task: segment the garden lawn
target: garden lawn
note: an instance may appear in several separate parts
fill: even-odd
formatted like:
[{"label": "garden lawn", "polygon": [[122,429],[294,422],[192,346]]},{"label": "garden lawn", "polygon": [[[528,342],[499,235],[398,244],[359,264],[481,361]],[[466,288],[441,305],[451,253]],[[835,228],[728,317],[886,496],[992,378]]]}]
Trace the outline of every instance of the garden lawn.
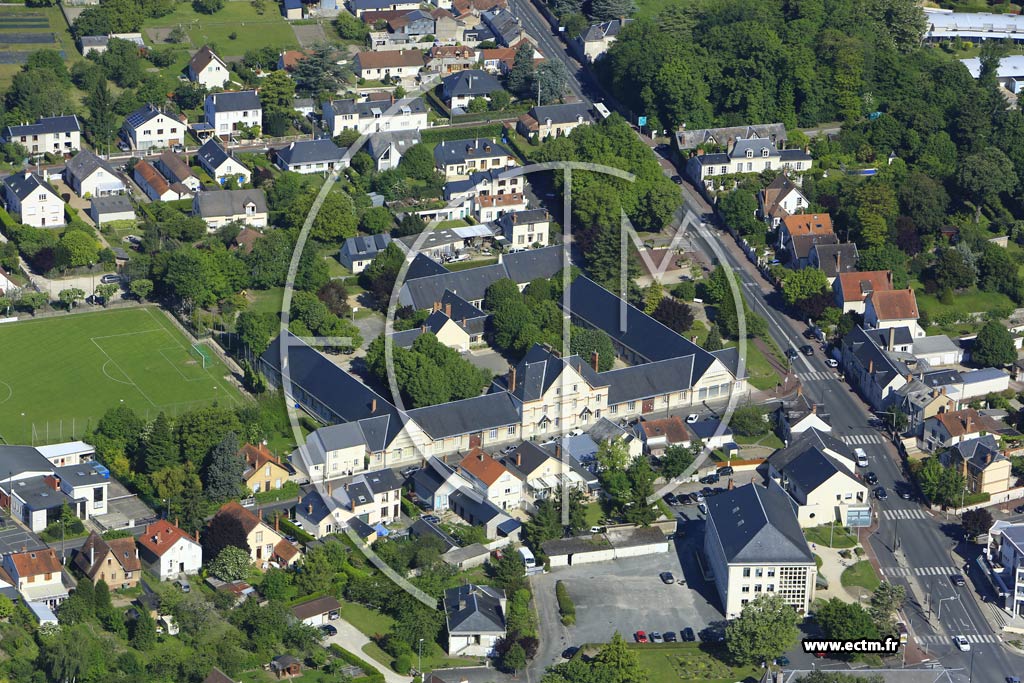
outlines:
[{"label": "garden lawn", "polygon": [[956,313],[960,314],[977,313],[982,313],[998,308],[1012,310],[1017,306],[1004,294],[979,291],[976,287],[954,293],[951,304],[942,304],[936,295],[925,293],[922,287],[914,287],[919,307],[931,321],[935,321],[936,317],[944,313]]},{"label": "garden lawn", "polygon": [[872,592],[878,588],[880,581],[877,577],[874,570],[869,561],[863,560],[852,565],[844,570],[841,576],[841,582],[843,586],[849,588],[856,587],[860,587]]},{"label": "garden lawn", "polygon": [[386,634],[396,621],[391,617],[356,603],[341,601],[340,617],[347,621],[369,638],[379,634]]},{"label": "garden lawn", "polygon": [[80,438],[110,408],[123,403],[150,421],[161,411],[173,416],[216,402],[225,405],[242,405],[243,397],[227,378],[228,370],[206,346],[207,368],[203,367],[187,338],[154,306],[23,320],[0,326],[0,348],[5,349],[4,363],[0,363],[0,436],[9,444],[38,444]]},{"label": "garden lawn", "polygon": [[474,268],[493,265],[498,262],[498,258],[489,258],[480,260],[480,259],[456,263],[450,263],[444,265],[450,271],[459,271]]},{"label": "garden lawn", "polygon": [[[197,13],[190,3],[178,2],[173,13],[163,17],[147,19],[142,28],[174,28],[179,25],[185,25],[194,50],[206,44],[215,44],[217,54],[222,57],[239,57],[249,50],[267,46],[282,50],[300,48],[291,27],[281,16],[276,4],[268,3],[264,15],[259,15],[250,2],[227,2],[221,10],[212,15]],[[234,40],[228,38],[231,33],[237,34]]]},{"label": "garden lawn", "polygon": [[[854,547],[857,543],[856,536],[842,526],[836,526],[833,533],[828,524],[805,529],[805,536],[808,542],[827,547],[842,549]],[[828,545],[831,537],[832,545]]]},{"label": "garden lawn", "polygon": [[716,656],[725,654],[723,650],[700,643],[675,643],[671,644],[629,644],[639,657],[640,663],[646,670],[648,681],[698,681],[702,683],[733,683],[740,680],[759,679],[763,671],[758,667],[738,667],[730,666]]}]

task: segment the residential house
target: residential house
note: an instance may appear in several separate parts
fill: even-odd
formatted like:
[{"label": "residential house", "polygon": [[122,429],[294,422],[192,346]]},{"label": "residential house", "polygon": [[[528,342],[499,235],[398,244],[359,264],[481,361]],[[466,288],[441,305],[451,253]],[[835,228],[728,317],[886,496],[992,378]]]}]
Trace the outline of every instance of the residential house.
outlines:
[{"label": "residential house", "polygon": [[[479,62],[485,71],[500,76],[506,75],[512,70],[517,52],[525,43],[521,41],[513,47],[484,48],[479,50]],[[543,55],[533,46],[533,62],[535,67],[544,61]]]},{"label": "residential house", "polygon": [[292,141],[288,146],[276,151],[276,163],[282,170],[296,172],[301,174],[324,173],[346,166],[345,150],[339,147],[329,137],[315,140]]},{"label": "residential house", "polygon": [[266,227],[268,214],[265,195],[262,190],[254,189],[250,190],[221,190],[201,192],[193,198],[193,214],[201,217],[207,223],[210,233],[227,223],[240,222],[252,228]]},{"label": "residential house", "polygon": [[886,290],[874,291],[866,298],[865,303],[864,323],[866,328],[877,329],[883,329],[904,327],[908,328],[913,338],[924,337],[926,332],[918,325],[919,312],[914,291],[909,288],[904,290]]},{"label": "residential house", "polygon": [[[797,238],[811,236],[831,236],[835,239],[831,217],[828,213],[812,214],[802,214],[788,215],[782,218],[777,238],[777,250],[794,254],[797,250],[793,240]],[[812,245],[808,245],[804,253],[808,253]],[[839,243],[836,238],[834,243]]]},{"label": "residential house", "polygon": [[693,437],[682,418],[678,416],[670,416],[665,418],[648,420],[640,420],[637,424],[637,432],[644,445],[647,452],[651,454],[661,456],[668,447],[676,445],[689,447],[693,441]]},{"label": "residential house", "polygon": [[[930,335],[932,336],[917,337],[913,339],[911,352],[919,363],[923,362],[934,368],[957,365],[963,362],[964,356],[964,349],[952,339],[945,335]],[[1001,375],[1007,378],[1007,386],[1009,381],[1005,372]]]},{"label": "residential house", "polygon": [[243,127],[249,128],[262,126],[263,109],[257,91],[256,90],[214,93],[206,96],[204,107],[205,121],[211,127],[214,134],[224,137],[228,137],[235,131]]},{"label": "residential house", "polygon": [[105,161],[90,151],[81,151],[67,163],[64,173],[64,180],[79,197],[99,197],[122,194],[126,189],[125,183],[117,172]]},{"label": "residential house", "polygon": [[187,67],[187,74],[190,81],[201,85],[208,89],[223,88],[230,80],[230,72],[226,63],[212,51],[209,46],[205,45],[192,56]]},{"label": "residential house", "polygon": [[500,195],[516,193],[523,194],[525,189],[525,176],[507,173],[504,169],[490,169],[485,171],[473,172],[467,179],[452,180],[445,183],[443,187],[443,194],[445,201],[464,199],[470,200],[475,199],[482,195]]},{"label": "residential house", "polygon": [[1024,523],[1011,523],[1006,520],[997,520],[988,533],[990,541],[985,545],[985,555],[993,569],[993,576],[1002,598],[1001,602],[1004,610],[1016,617],[1024,617]]},{"label": "residential house", "polygon": [[424,64],[424,53],[417,49],[402,50],[377,52],[363,51],[356,54],[353,61],[353,68],[358,78],[378,81],[386,83],[401,82],[408,84],[413,82]]},{"label": "residential house", "polygon": [[775,594],[801,614],[806,614],[813,600],[817,570],[815,560],[805,539],[790,499],[780,487],[772,485],[767,488],[756,484],[747,484],[709,498],[704,545],[704,554],[727,619],[736,618],[747,603],[764,594]]},{"label": "residential house", "polygon": [[27,603],[42,603],[53,609],[68,597],[68,590],[63,581],[63,566],[54,549],[49,548],[7,553],[2,559],[2,568],[11,579],[13,584]]},{"label": "residential house", "polygon": [[217,667],[213,667],[207,676],[203,681],[203,683],[236,683],[236,681],[230,677]]},{"label": "residential house", "polygon": [[624,26],[630,20],[622,18],[591,25],[578,36],[573,39],[570,43],[582,58],[589,62],[593,62],[607,51],[614,42]]},{"label": "residential house", "polygon": [[768,477],[772,483],[777,484],[792,499],[800,526],[806,528],[837,522],[845,526],[868,525],[871,521],[871,509],[869,491],[866,484],[856,476],[854,463],[848,460],[834,457],[813,443],[819,435],[812,435],[806,438],[798,438],[792,444],[775,452],[768,460]]},{"label": "residential house", "polygon": [[302,673],[302,662],[294,656],[287,654],[275,656],[267,666],[268,670],[275,675],[277,679],[299,677]]},{"label": "residential house", "polygon": [[359,274],[367,267],[380,252],[384,250],[391,241],[390,235],[384,233],[374,235],[350,237],[345,240],[339,253],[339,262],[354,274]]},{"label": "residential house", "polygon": [[939,413],[925,420],[919,446],[922,450],[934,452],[952,447],[963,442],[989,435],[997,436],[1008,429],[1006,425],[971,408],[966,408],[961,410]]},{"label": "residential house", "polygon": [[109,42],[109,37],[106,35],[99,35],[97,36],[81,36],[78,42],[83,57],[88,57],[89,54],[94,52],[100,56],[108,50]]},{"label": "residential house", "polygon": [[892,289],[892,272],[887,271],[865,271],[840,273],[833,283],[836,305],[842,308],[844,313],[852,312],[863,315],[868,297],[875,291],[886,291]]},{"label": "residential house", "polygon": [[474,68],[478,62],[477,50],[463,45],[435,45],[429,51],[425,66],[425,70],[432,73],[448,74]]},{"label": "residential house", "polygon": [[463,520],[468,525],[481,528],[484,532],[487,539],[493,541],[502,541],[505,545],[519,542],[522,523],[517,519],[511,517],[473,488],[460,488],[452,493],[449,499],[451,510]]},{"label": "residential house", "polygon": [[958,407],[954,398],[946,393],[947,387],[932,387],[923,381],[923,374],[922,379],[914,378],[898,390],[898,404],[901,410],[907,417],[907,433],[920,436],[925,422],[939,413],[953,411]]},{"label": "residential house", "polygon": [[[241,531],[245,536],[252,561],[259,565],[273,561],[277,561],[278,551],[278,544],[285,542],[283,536],[264,522],[253,512],[241,506],[238,502],[233,501],[223,505],[214,516],[210,522],[211,527],[221,527]],[[281,563],[283,567],[294,561],[295,556]]]},{"label": "residential house", "polygon": [[771,229],[777,229],[784,217],[791,215],[804,212],[808,205],[808,201],[794,182],[785,174],[780,174],[764,189],[758,193],[759,216],[768,223]]},{"label": "residential house", "polygon": [[811,401],[801,390],[795,399],[780,403],[777,413],[777,421],[783,439],[787,442],[812,428],[825,433],[831,432],[831,427],[828,421],[828,416],[819,409],[819,405]]},{"label": "residential house", "polygon": [[418,131],[398,131],[394,132],[381,132],[371,134],[363,149],[371,158],[374,162],[375,169],[379,172],[397,168],[405,152],[414,145],[419,144],[421,140]]},{"label": "residential house", "polygon": [[812,167],[812,158],[809,153],[801,149],[778,149],[774,141],[768,138],[751,138],[747,139],[737,139],[727,144],[726,152],[696,154],[687,160],[686,170],[692,180],[708,189],[714,188],[716,176],[750,173],[758,173],[768,170],[780,170],[798,173],[808,170]]},{"label": "residential house", "polygon": [[310,54],[308,51],[290,50],[286,50],[281,53],[276,67],[279,70],[283,70],[289,73],[293,72],[297,67],[300,62],[308,58]]},{"label": "residential house", "polygon": [[[452,0],[449,9],[457,16],[470,16],[479,17],[485,12],[498,8],[508,8],[507,0]],[[437,0],[438,6],[445,6],[448,0]]]},{"label": "residential house", "polygon": [[844,243],[830,244],[818,243],[810,250],[807,265],[824,271],[830,287],[841,273],[856,271],[856,263],[859,256],[856,244],[852,243]]},{"label": "residential house", "polygon": [[172,201],[192,197],[192,191],[184,184],[176,182],[172,185],[165,178],[155,167],[145,160],[141,160],[134,166],[133,175],[135,181],[147,196],[154,201]]},{"label": "residential house", "polygon": [[435,167],[449,179],[466,178],[477,171],[492,169],[504,170],[505,168],[517,165],[514,155],[503,145],[488,139],[477,138],[449,141],[443,141],[435,146],[434,151]]},{"label": "residential house", "polygon": [[523,482],[511,473],[504,465],[480,448],[473,448],[459,464],[459,472],[488,500],[503,510],[515,510],[521,507],[523,500]]},{"label": "residential house", "polygon": [[1016,480],[1012,473],[1012,463],[999,447],[996,438],[992,433],[982,436],[968,439],[954,445],[940,457],[944,465],[953,468],[963,476],[967,491],[973,494],[986,493],[993,495],[1003,493],[1012,487]]},{"label": "residential house", "polygon": [[504,89],[500,82],[492,75],[484,71],[476,69],[468,69],[451,74],[442,79],[442,88],[441,99],[452,109],[466,109],[475,98],[482,98],[489,101],[492,94]]},{"label": "residential house", "polygon": [[185,160],[185,159],[171,151],[165,151],[158,156],[154,163],[155,167],[170,185],[180,184],[192,192],[196,192],[201,189],[202,183]]},{"label": "residential house", "polygon": [[[332,480],[344,476],[351,476],[366,469],[365,460],[367,449],[367,439],[359,424],[354,421],[320,428],[309,435],[304,446],[299,449],[300,458],[292,457],[291,461],[312,481]],[[371,406],[371,412],[375,412],[375,406]]]},{"label": "residential house", "polygon": [[[642,455],[643,445],[642,440],[630,429],[605,417],[601,417],[596,420],[586,434],[596,445],[621,441],[625,444],[631,461]],[[582,458],[580,463],[587,464],[593,461],[593,458]],[[573,437],[569,436],[565,440],[568,449]],[[570,454],[575,456],[570,448]],[[593,454],[596,456],[596,449]]]},{"label": "residential house", "polygon": [[289,472],[282,464],[280,458],[272,454],[264,444],[255,445],[247,443],[240,448],[239,454],[246,463],[246,467],[242,475],[243,481],[247,489],[255,494],[275,490],[280,490],[289,480]]},{"label": "residential house", "polygon": [[61,227],[66,224],[64,202],[46,180],[29,170],[8,175],[3,181],[3,193],[7,211],[19,222],[37,228]]},{"label": "residential house", "polygon": [[674,133],[675,147],[681,152],[688,152],[702,149],[707,150],[717,150],[728,146],[737,140],[769,139],[780,148],[785,147],[788,139],[784,123],[772,123],[774,124],[749,125],[708,129],[682,128]]},{"label": "residential house", "polygon": [[514,47],[527,37],[526,33],[519,18],[506,8],[498,7],[482,13],[480,17],[485,25],[489,28],[498,44],[507,47]]},{"label": "residential house", "polygon": [[40,117],[34,123],[8,126],[4,129],[2,138],[4,142],[19,144],[33,157],[49,153],[63,155],[78,151],[81,147],[81,125],[75,114],[64,116]]},{"label": "residential house", "polygon": [[431,36],[430,42],[434,42],[435,20],[431,13],[422,9],[417,9],[402,13],[386,21],[386,30],[370,31],[370,47],[374,51],[382,51],[400,49],[411,47],[415,48],[424,38]]},{"label": "residential house", "polygon": [[579,126],[588,125],[594,121],[590,105],[586,103],[565,103],[532,107],[527,114],[520,117],[517,123],[517,130],[525,137],[536,140],[544,140],[551,137],[559,137],[568,135]]},{"label": "residential house", "polygon": [[183,143],[187,124],[165,112],[153,104],[146,104],[126,116],[121,131],[122,136],[132,149],[147,152],[153,149],[167,148]]},{"label": "residential house", "polygon": [[452,46],[458,46],[465,43],[465,34],[468,22],[464,19],[456,16],[448,9],[439,7],[429,12],[434,20],[434,35],[437,42]]},{"label": "residential house", "polygon": [[432,456],[427,459],[422,468],[416,471],[412,477],[412,491],[420,503],[430,510],[441,512],[449,509],[449,498],[457,489],[472,487],[468,480],[438,458]]},{"label": "residential house", "polygon": [[108,540],[103,539],[98,533],[92,531],[81,548],[76,553],[74,560],[75,567],[95,583],[101,580],[105,581],[110,588],[115,590],[135,587],[138,583],[142,569],[139,553],[134,536]]},{"label": "residential house", "polygon": [[478,317],[456,321],[441,311],[435,311],[428,316],[419,327],[397,332],[392,335],[393,344],[401,348],[411,348],[416,339],[423,334],[430,333],[434,335],[441,344],[462,352],[468,351],[472,345],[479,342],[482,337],[487,317],[481,313]]},{"label": "residential house", "polygon": [[295,516],[296,520],[306,532],[319,539],[336,532],[341,529],[339,522],[327,500],[316,489],[312,489],[298,500],[295,507]]},{"label": "residential house", "polygon": [[395,100],[371,100],[357,101],[353,99],[326,101],[322,104],[324,123],[332,136],[338,136],[343,130],[356,130],[361,134],[381,132],[416,131],[427,127],[427,112],[424,100],[418,97],[399,100],[396,104]]},{"label": "residential house", "polygon": [[332,496],[349,515],[372,527],[395,522],[400,518],[402,481],[392,469],[382,469],[355,475],[342,483],[340,487],[333,487]]},{"label": "residential house", "polygon": [[295,620],[309,626],[320,626],[326,624],[333,614],[336,619],[341,605],[334,596],[324,596],[304,601],[292,606],[290,611]]},{"label": "residential house", "polygon": [[202,565],[202,548],[197,539],[190,536],[178,527],[167,520],[159,520],[148,525],[143,533],[138,538],[139,556],[145,567],[163,581],[171,580],[187,575],[198,574]]},{"label": "residential house", "polygon": [[478,223],[486,223],[495,221],[505,214],[526,212],[527,206],[527,200],[525,195],[521,193],[513,193],[509,194],[496,194],[480,195],[474,200],[475,217]]},{"label": "residential house", "polygon": [[535,209],[503,213],[495,222],[507,244],[512,248],[525,248],[533,246],[545,247],[549,245],[550,217],[549,213],[543,209]]},{"label": "residential house", "polygon": [[445,591],[443,602],[448,633],[448,655],[453,656],[493,656],[496,643],[506,635],[506,600],[504,591],[495,587],[466,584]]},{"label": "residential house", "polygon": [[841,366],[849,383],[874,410],[881,410],[891,403],[901,400],[897,392],[913,378],[910,371],[904,362],[892,356],[879,346],[878,342],[865,330],[858,326],[844,337],[841,346]]},{"label": "residential house", "polygon": [[248,184],[251,180],[251,171],[235,157],[233,152],[225,148],[216,137],[210,137],[199,149],[196,154],[196,158],[200,165],[218,184],[223,185],[229,180],[234,181],[239,187]]},{"label": "residential house", "polygon": [[531,441],[524,441],[511,453],[500,458],[500,462],[514,475],[523,482],[523,501],[528,510],[537,502],[548,498],[561,489],[576,489],[585,494],[590,494],[586,479],[567,462],[563,462],[560,449],[555,455]]},{"label": "residential house", "polygon": [[89,462],[61,466],[54,469],[50,483],[50,487],[66,496],[67,503],[79,519],[87,520],[93,517],[104,515],[108,512],[110,473]]},{"label": "residential house", "polygon": [[822,234],[798,235],[792,237],[789,250],[779,254],[788,268],[795,269],[802,269],[811,265],[811,260],[816,249],[820,246],[836,246],[839,242],[838,237],[832,233]]}]

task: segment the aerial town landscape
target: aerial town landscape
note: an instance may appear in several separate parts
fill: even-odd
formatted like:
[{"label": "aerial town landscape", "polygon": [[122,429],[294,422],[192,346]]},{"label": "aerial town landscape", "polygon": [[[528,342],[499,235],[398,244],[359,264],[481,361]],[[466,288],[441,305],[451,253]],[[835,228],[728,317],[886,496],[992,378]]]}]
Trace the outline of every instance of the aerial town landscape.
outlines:
[{"label": "aerial town landscape", "polygon": [[999,0],[9,0],[0,14],[0,683],[847,683],[1019,683],[1024,676],[1024,112],[1024,4]]}]

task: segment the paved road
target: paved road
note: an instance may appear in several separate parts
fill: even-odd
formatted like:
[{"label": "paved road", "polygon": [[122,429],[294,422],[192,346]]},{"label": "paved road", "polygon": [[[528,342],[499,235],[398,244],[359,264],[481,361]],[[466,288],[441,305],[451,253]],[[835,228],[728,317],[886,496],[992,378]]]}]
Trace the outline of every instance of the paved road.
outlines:
[{"label": "paved road", "polygon": [[521,20],[524,28],[529,35],[536,39],[538,47],[545,57],[549,59],[559,59],[566,67],[570,75],[568,86],[571,92],[581,101],[590,102],[592,98],[587,95],[592,89],[589,75],[585,73],[580,64],[566,52],[564,43],[552,33],[550,25],[533,4],[530,0],[510,0],[510,5],[514,14]]}]

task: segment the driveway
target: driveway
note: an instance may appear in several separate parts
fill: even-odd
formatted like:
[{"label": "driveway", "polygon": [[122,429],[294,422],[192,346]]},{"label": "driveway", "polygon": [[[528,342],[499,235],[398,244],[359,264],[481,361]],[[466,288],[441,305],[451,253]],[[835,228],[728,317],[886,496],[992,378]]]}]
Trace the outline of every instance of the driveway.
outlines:
[{"label": "driveway", "polygon": [[337,619],[329,622],[339,630],[336,635],[327,637],[322,641],[326,647],[331,644],[336,644],[358,656],[383,674],[386,683],[410,683],[412,677],[399,675],[378,662],[362,651],[362,647],[370,642],[368,638],[353,626],[343,619]]},{"label": "driveway", "polygon": [[35,534],[12,520],[7,513],[3,512],[0,516],[5,525],[0,529],[0,555],[5,555],[14,552],[19,552],[23,550],[34,550],[45,548],[46,544]]}]

